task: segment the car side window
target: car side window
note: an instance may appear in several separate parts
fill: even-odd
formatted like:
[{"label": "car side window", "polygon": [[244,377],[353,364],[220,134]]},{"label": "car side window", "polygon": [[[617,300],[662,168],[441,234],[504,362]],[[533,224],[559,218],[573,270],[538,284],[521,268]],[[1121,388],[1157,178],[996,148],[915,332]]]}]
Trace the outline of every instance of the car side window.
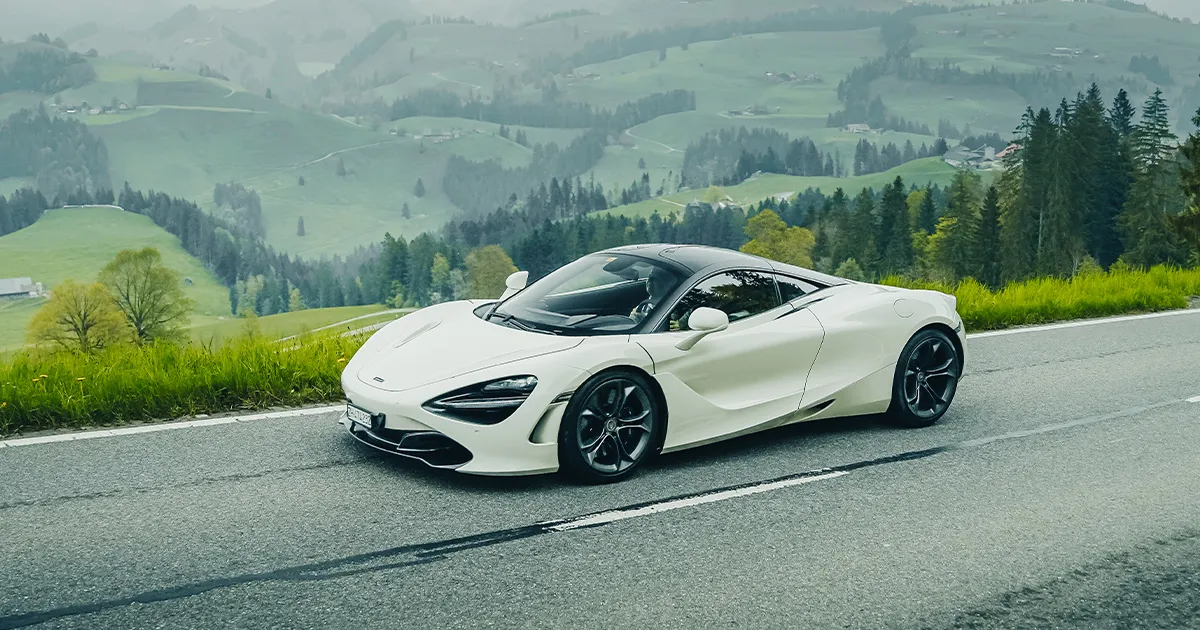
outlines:
[{"label": "car side window", "polygon": [[771,275],[747,270],[739,270],[719,274],[704,281],[684,295],[670,313],[668,324],[670,330],[687,329],[686,319],[691,312],[700,307],[714,308],[725,312],[733,322],[766,312],[781,305],[775,281]]},{"label": "car side window", "polygon": [[806,281],[793,277],[780,274],[776,274],[775,278],[778,284],[782,302],[786,303],[818,290],[820,287]]}]

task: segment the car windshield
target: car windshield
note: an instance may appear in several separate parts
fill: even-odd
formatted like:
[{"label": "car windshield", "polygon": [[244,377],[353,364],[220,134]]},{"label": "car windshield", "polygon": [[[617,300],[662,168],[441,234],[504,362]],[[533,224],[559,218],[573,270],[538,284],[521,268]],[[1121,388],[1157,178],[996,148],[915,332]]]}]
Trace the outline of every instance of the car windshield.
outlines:
[{"label": "car windshield", "polygon": [[509,325],[546,332],[570,334],[617,334],[631,331],[656,311],[683,279],[681,275],[665,263],[623,254],[596,254],[586,256],[556,270],[501,304],[487,318]]}]

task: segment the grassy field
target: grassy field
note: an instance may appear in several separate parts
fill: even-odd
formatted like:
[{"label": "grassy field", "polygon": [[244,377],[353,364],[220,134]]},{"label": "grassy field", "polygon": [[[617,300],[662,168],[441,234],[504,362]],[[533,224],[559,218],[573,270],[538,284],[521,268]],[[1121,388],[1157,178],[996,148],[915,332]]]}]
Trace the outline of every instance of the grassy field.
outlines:
[{"label": "grassy field", "polygon": [[[0,238],[0,265],[6,277],[29,277],[50,289],[64,280],[93,281],[101,269],[121,250],[152,246],[161,251],[166,266],[193,280],[193,285],[184,287],[185,294],[197,303],[195,315],[214,317],[226,315],[230,312],[228,292],[199,262],[184,251],[176,238],[155,225],[148,218],[111,207],[52,209],[31,226]],[[23,344],[25,330],[36,309],[28,301],[0,310],[0,347],[9,348]]]},{"label": "grassy field", "polygon": [[[799,193],[811,187],[829,195],[840,186],[850,198],[857,194],[865,187],[872,187],[877,190],[893,181],[898,176],[902,177],[906,187],[913,184],[921,186],[932,182],[944,187],[951,183],[955,170],[939,158],[928,158],[908,163],[882,173],[846,178],[818,177],[800,177],[770,174],[761,175],[736,186],[720,188],[722,192],[740,204],[756,203],[772,196]],[[648,217],[656,212],[664,217],[672,211],[681,212],[688,202],[704,199],[707,190],[694,190],[670,194],[659,198],[594,213],[599,214],[609,213],[637,217]],[[983,172],[984,183],[990,181],[991,173]]]}]

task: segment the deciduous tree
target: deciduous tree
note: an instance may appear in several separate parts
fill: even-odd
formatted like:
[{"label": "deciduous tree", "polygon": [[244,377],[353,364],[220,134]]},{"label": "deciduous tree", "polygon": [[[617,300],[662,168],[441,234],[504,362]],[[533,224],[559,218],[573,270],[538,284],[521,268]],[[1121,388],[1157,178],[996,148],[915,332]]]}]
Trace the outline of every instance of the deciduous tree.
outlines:
[{"label": "deciduous tree", "polygon": [[469,297],[473,299],[489,299],[498,298],[505,290],[507,277],[518,270],[507,253],[499,245],[489,245],[471,251],[466,257],[466,262]]},{"label": "deciduous tree", "polygon": [[51,298],[35,315],[30,324],[28,335],[33,342],[53,345],[63,349],[84,352],[93,352],[131,339],[131,332],[128,325],[105,286],[99,283],[87,285],[68,280],[54,287]]},{"label": "deciduous tree", "polygon": [[182,337],[193,302],[184,295],[179,274],[163,265],[161,254],[154,248],[148,247],[141,250],[123,250],[99,273],[99,281],[106,287],[133,331],[135,340],[138,344],[156,340],[176,340]]}]

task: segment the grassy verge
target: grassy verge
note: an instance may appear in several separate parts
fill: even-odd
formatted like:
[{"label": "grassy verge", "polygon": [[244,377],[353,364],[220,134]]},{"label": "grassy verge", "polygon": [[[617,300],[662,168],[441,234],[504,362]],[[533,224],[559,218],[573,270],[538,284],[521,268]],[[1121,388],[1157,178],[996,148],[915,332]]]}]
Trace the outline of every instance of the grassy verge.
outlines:
[{"label": "grassy verge", "polygon": [[[340,374],[345,363],[371,333],[345,337],[339,328],[304,336],[280,345],[271,336],[237,337],[216,348],[199,345],[114,348],[91,357],[23,351],[0,363],[0,436],[44,430],[85,428],[223,412],[341,401]],[[1126,270],[1085,273],[1071,279],[1040,279],[1014,284],[994,293],[970,279],[955,286],[890,278],[882,284],[933,289],[957,295],[959,309],[970,332],[1068,320],[1186,308],[1192,296],[1200,295],[1200,269],[1155,268],[1148,271]],[[357,326],[373,324],[373,317],[353,323]]]},{"label": "grassy verge", "polygon": [[1181,269],[1159,266],[1147,271],[1115,268],[1109,272],[1085,273],[1069,279],[1043,278],[1010,284],[996,293],[969,278],[956,286],[891,278],[885,279],[880,283],[909,288],[932,289],[955,295],[958,300],[958,309],[969,331],[981,331],[1062,321],[1187,308],[1192,297],[1200,295],[1200,269]]},{"label": "grassy verge", "polygon": [[309,337],[284,349],[267,337],[239,338],[213,351],[199,344],[113,348],[89,357],[75,354],[22,352],[0,366],[0,435],[43,430],[104,426],[231,411],[312,404],[342,399],[340,376],[343,367],[367,336],[342,337],[337,335]]}]

